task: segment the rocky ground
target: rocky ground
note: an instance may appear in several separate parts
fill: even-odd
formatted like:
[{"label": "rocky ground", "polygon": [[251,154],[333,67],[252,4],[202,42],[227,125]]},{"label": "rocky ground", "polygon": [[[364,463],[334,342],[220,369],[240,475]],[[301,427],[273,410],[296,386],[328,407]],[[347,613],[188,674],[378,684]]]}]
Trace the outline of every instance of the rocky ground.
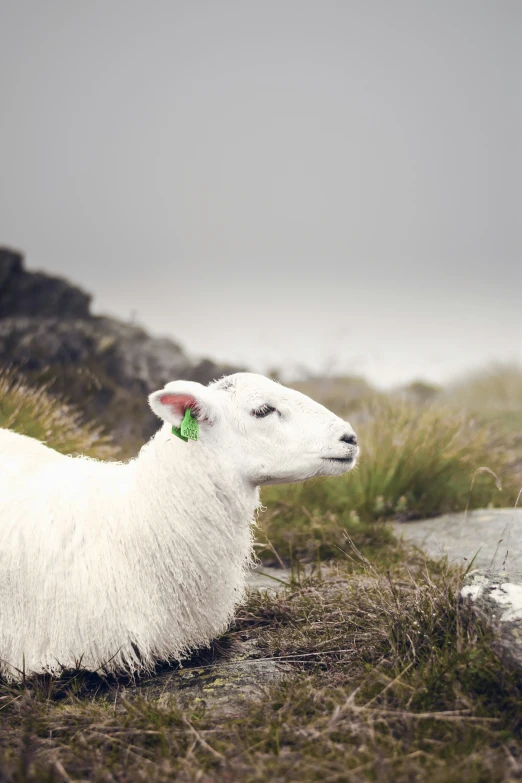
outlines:
[{"label": "rocky ground", "polygon": [[[395,533],[408,543],[420,547],[432,558],[446,557],[451,564],[470,569],[463,582],[461,598],[491,631],[494,646],[499,658],[522,674],[522,510],[508,509],[483,509],[407,523],[392,523]],[[258,641],[244,634],[223,647],[217,646],[208,655],[190,662],[182,668],[166,667],[150,678],[142,678],[138,683],[114,686],[101,694],[101,698],[116,703],[143,699],[166,704],[171,700],[187,709],[204,708],[232,717],[241,716],[252,699],[260,698],[265,688],[292,676],[292,661],[266,657]],[[294,569],[261,564],[250,573],[249,589],[263,593],[286,595],[296,589],[300,581],[314,578],[315,566],[301,568],[298,583]]]},{"label": "rocky ground", "polygon": [[466,571],[460,596],[471,606],[474,613],[491,628],[494,648],[502,661],[516,669],[522,679],[522,509],[507,508],[503,509],[481,509],[407,523],[393,525],[394,531],[406,541],[419,547],[433,558],[446,557],[451,562]]},{"label": "rocky ground", "polygon": [[522,571],[522,509],[504,508],[506,509],[477,509],[473,511],[442,515],[434,518],[403,523],[396,522],[392,525],[395,533],[411,543],[421,548],[432,557],[437,558],[446,555],[451,562],[465,569],[472,567],[493,573],[507,570]]},{"label": "rocky ground", "polygon": [[[522,672],[522,509],[480,509],[467,513],[460,513],[406,523],[392,523],[393,531],[408,543],[420,548],[433,558],[447,557],[450,564],[470,569],[464,580],[461,596],[491,629],[499,657]],[[181,669],[167,669],[135,686],[111,689],[109,699],[176,699],[186,708],[199,704],[235,715],[240,715],[246,703],[261,694],[264,687],[280,681],[292,672],[291,666],[283,661],[264,658],[256,641],[251,639],[236,639],[231,647],[218,653],[217,660],[200,662]],[[286,591],[295,585],[295,573],[289,568],[261,565],[250,573],[249,589],[273,594]],[[316,569],[310,567],[302,569],[301,576],[306,578]]]}]

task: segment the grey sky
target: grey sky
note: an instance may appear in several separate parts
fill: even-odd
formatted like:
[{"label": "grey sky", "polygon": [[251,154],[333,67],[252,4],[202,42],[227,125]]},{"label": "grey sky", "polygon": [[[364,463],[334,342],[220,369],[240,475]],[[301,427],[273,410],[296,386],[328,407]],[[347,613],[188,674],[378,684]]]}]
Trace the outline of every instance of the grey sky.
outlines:
[{"label": "grey sky", "polygon": [[96,293],[95,309],[127,317],[133,312],[151,331],[173,335],[191,352],[250,364],[253,368],[306,366],[364,373],[384,384],[419,376],[440,380],[491,359],[522,359],[522,145],[522,2],[518,0],[343,0],[244,0],[238,1],[0,0],[0,241],[26,250],[28,266],[64,274]]}]

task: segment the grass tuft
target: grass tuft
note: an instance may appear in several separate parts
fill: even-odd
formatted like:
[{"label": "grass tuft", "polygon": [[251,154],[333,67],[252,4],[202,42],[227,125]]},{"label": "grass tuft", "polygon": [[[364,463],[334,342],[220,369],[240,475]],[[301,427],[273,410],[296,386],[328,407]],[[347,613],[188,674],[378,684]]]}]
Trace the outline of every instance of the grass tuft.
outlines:
[{"label": "grass tuft", "polygon": [[64,454],[81,454],[101,459],[110,459],[117,458],[119,451],[108,436],[104,434],[101,428],[83,420],[82,415],[71,406],[49,394],[45,387],[32,387],[15,369],[0,369],[0,426],[34,438]]}]

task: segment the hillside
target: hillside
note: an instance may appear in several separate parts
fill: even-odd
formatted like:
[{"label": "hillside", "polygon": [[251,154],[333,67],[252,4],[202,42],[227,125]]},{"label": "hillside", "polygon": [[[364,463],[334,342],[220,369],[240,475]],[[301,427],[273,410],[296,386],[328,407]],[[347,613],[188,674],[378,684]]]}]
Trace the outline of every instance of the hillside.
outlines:
[{"label": "hillside", "polygon": [[193,363],[180,345],[170,339],[150,336],[142,327],[109,317],[92,315],[90,295],[64,279],[25,269],[23,255],[15,250],[0,247],[0,365],[19,368],[28,379],[47,383],[50,393],[56,393],[78,406],[89,419],[94,419],[113,433],[115,438],[135,447],[144,442],[157,429],[157,421],[146,405],[145,395],[168,381],[183,378],[207,383],[220,375],[239,369],[231,366],[217,364],[208,359]]}]

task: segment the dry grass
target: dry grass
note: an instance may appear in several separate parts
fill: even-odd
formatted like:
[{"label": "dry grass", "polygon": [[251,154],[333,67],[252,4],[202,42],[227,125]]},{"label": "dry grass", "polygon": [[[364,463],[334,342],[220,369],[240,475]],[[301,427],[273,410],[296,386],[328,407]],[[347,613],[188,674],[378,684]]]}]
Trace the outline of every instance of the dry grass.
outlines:
[{"label": "dry grass", "polygon": [[453,384],[444,392],[446,399],[452,403],[476,412],[495,411],[522,411],[522,366],[503,364],[494,364],[468,376]]},{"label": "dry grass", "polygon": [[48,393],[45,387],[32,387],[16,370],[2,369],[0,373],[0,427],[8,428],[41,441],[60,452],[68,454],[82,454],[102,459],[116,458],[119,453],[118,449],[100,427],[84,420],[80,412]]},{"label": "dry grass", "polygon": [[444,397],[454,405],[459,405],[471,412],[477,420],[488,426],[495,440],[504,442],[510,456],[510,466],[519,485],[522,485],[522,367],[515,365],[494,365],[464,379],[445,390]]},{"label": "dry grass", "polygon": [[65,686],[56,698],[49,698],[44,681],[22,688],[5,686],[0,697],[0,744],[4,747],[0,777],[5,783],[56,781],[152,781],[259,783],[266,781],[286,781],[343,783],[347,781],[414,781],[488,783],[520,779],[522,752],[520,733],[522,695],[518,678],[498,661],[491,649],[489,633],[458,601],[459,575],[445,567],[410,558],[410,564],[382,573],[349,550],[358,567],[349,574],[342,563],[333,571],[301,580],[278,595],[252,594],[227,638],[256,640],[261,658],[277,658],[292,666],[286,681],[264,690],[256,700],[238,704],[236,714],[230,715],[197,704],[183,711],[173,697],[157,701],[141,699],[120,701]]}]

